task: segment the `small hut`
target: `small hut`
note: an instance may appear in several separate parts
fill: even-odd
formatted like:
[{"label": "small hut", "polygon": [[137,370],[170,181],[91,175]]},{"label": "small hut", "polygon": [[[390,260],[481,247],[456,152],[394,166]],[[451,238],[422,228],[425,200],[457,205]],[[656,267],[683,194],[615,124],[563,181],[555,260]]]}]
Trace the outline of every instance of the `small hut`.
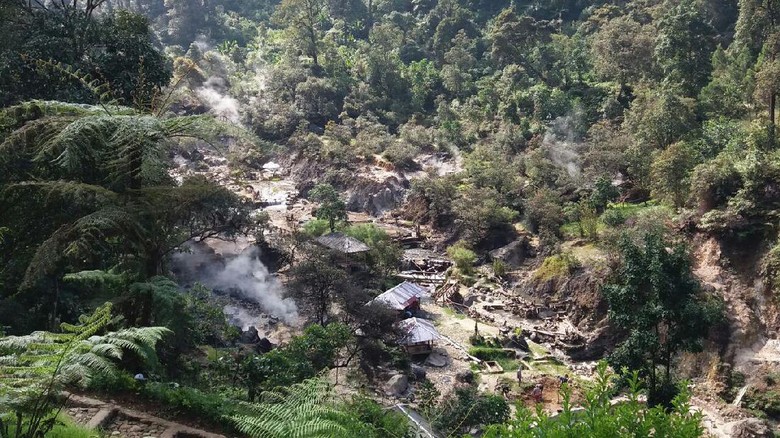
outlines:
[{"label": "small hut", "polygon": [[338,259],[337,263],[351,272],[358,272],[365,269],[366,259],[365,254],[370,251],[370,247],[358,240],[354,238],[338,232],[334,232],[321,236],[315,240],[316,243],[330,250],[338,255]]},{"label": "small hut", "polygon": [[412,317],[401,321],[397,323],[397,327],[402,334],[399,340],[399,344],[403,345],[407,353],[414,355],[430,353],[433,349],[433,345],[434,341],[441,338],[441,336],[430,321],[424,319]]},{"label": "small hut", "polygon": [[427,289],[414,283],[406,281],[398,285],[377,296],[371,303],[379,302],[392,309],[402,313],[407,311],[413,314],[420,308],[420,302],[422,298],[428,291]]},{"label": "small hut", "polygon": [[370,251],[370,249],[367,245],[356,239],[339,232],[334,232],[322,236],[316,239],[317,243],[334,251],[344,254],[358,254]]}]

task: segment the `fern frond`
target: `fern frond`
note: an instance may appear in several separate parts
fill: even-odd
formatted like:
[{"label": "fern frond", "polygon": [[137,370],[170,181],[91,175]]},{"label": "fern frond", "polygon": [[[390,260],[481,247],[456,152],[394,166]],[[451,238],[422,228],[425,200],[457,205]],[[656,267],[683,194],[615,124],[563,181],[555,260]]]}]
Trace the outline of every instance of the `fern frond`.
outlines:
[{"label": "fern frond", "polygon": [[263,438],[287,437],[294,438],[311,438],[324,436],[335,437],[350,437],[352,417],[336,407],[336,401],[328,384],[323,378],[314,378],[287,388],[265,392],[261,395],[259,403],[245,405],[250,415],[234,416],[232,420],[240,431],[252,437]]},{"label": "fern frond", "polygon": [[138,219],[123,209],[108,207],[87,215],[78,219],[73,223],[62,226],[38,247],[29,265],[22,283],[22,290],[33,288],[40,280],[56,273],[60,262],[66,257],[77,259],[96,253],[101,249],[106,249],[106,245],[112,236],[120,236],[125,239],[125,243],[142,242],[145,231]]},{"label": "fern frond", "polygon": [[[113,90],[108,83],[93,78],[88,74],[84,73],[79,70],[58,61],[52,60],[44,60],[36,59],[35,62],[38,68],[42,70],[50,70],[64,75],[80,83],[95,96],[102,107],[110,114],[108,107],[118,105],[119,101],[113,94]],[[26,59],[28,57],[22,56]]]},{"label": "fern frond", "polygon": [[86,383],[95,373],[113,373],[116,369],[115,361],[121,358],[125,350],[143,354],[154,349],[158,341],[170,331],[163,327],[135,328],[98,335],[112,320],[110,303],[98,308],[93,314],[81,316],[78,324],[62,324],[63,333],[36,332],[26,336],[11,336],[0,339],[0,397],[20,403],[32,397],[38,397],[50,390],[53,395],[65,385]]}]

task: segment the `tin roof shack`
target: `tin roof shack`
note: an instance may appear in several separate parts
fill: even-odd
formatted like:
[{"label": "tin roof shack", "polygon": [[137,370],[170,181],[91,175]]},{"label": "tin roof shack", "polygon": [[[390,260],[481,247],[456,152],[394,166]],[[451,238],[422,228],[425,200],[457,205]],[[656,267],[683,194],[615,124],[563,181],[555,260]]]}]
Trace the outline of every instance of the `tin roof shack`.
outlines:
[{"label": "tin roof shack", "polygon": [[394,310],[400,313],[409,312],[412,314],[419,310],[422,297],[429,291],[427,289],[414,283],[406,281],[398,285],[377,296],[371,303],[377,302],[381,303]]},{"label": "tin roof shack", "polygon": [[322,236],[316,239],[319,244],[337,252],[344,254],[359,254],[368,252],[370,249],[367,245],[356,239],[339,232],[334,232]]},{"label": "tin roof shack", "polygon": [[334,232],[321,236],[315,240],[316,243],[330,250],[339,256],[339,263],[345,268],[354,273],[366,269],[366,254],[370,251],[370,247],[356,239],[339,232]]},{"label": "tin roof shack", "polygon": [[424,319],[412,317],[401,321],[397,323],[397,327],[402,334],[399,340],[399,344],[403,345],[408,354],[414,355],[421,354],[426,354],[432,352],[434,341],[440,339],[441,336],[430,321]]}]

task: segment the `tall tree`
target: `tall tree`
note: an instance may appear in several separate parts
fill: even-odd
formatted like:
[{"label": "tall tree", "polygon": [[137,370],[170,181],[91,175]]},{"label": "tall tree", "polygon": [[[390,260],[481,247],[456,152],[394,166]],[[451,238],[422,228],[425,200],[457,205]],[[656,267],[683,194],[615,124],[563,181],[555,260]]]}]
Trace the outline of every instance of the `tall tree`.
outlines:
[{"label": "tall tree", "polygon": [[[343,269],[339,267],[328,252],[315,252],[292,268],[289,275],[290,281],[287,286],[290,295],[300,307],[306,310],[314,319],[318,323],[324,326],[329,320],[332,308],[352,287],[348,276]],[[351,306],[355,303],[346,303]]]},{"label": "tall tree", "polygon": [[289,32],[292,43],[306,55],[312,58],[314,66],[319,67],[322,38],[325,31],[324,27],[328,20],[328,3],[324,0],[282,0],[275,12],[275,18]]},{"label": "tall tree", "polygon": [[769,145],[773,148],[776,144],[776,116],[777,96],[780,91],[780,59],[777,58],[780,51],[780,31],[769,35],[764,46],[761,59],[760,59],[756,69],[755,86],[755,97],[757,101],[764,103],[767,107]]},{"label": "tall tree", "polygon": [[675,245],[670,249],[670,244],[657,234],[647,234],[641,247],[625,235],[619,245],[623,260],[611,281],[604,286],[602,291],[609,305],[609,317],[616,327],[626,331],[627,338],[614,349],[608,359],[614,370],[637,370],[645,381],[649,391],[648,402],[652,405],[671,402],[675,391],[672,373],[673,360],[679,351],[701,351],[709,329],[718,317],[718,306],[701,297],[699,283],[692,274],[689,256],[682,245]]},{"label": "tall tree", "polygon": [[170,81],[171,70],[167,60],[155,47],[148,20],[143,16],[120,10],[113,14],[94,14],[94,10],[102,1],[90,0],[86,2],[31,2],[15,0],[0,5],[0,33],[8,43],[0,46],[0,105],[8,105],[31,99],[43,99],[87,103],[94,103],[99,99],[81,84],[81,78],[71,72],[79,71],[81,76],[88,75],[90,80],[97,80],[109,84],[113,93],[127,105],[135,104],[148,105],[152,96]]},{"label": "tall tree", "polygon": [[621,94],[626,85],[636,83],[644,78],[652,76],[655,66],[653,62],[653,32],[649,25],[643,25],[628,16],[620,16],[604,24],[593,37],[592,43],[594,68],[601,77],[615,81],[620,85]]},{"label": "tall tree", "polygon": [[316,212],[316,217],[320,219],[324,219],[328,221],[331,233],[335,231],[337,222],[347,221],[346,206],[335,189],[329,184],[319,184],[312,189],[309,194],[312,200],[321,203]]},{"label": "tall tree", "polygon": [[679,86],[682,92],[688,96],[695,96],[701,88],[708,82],[711,71],[710,59],[715,47],[715,29],[705,21],[705,18],[695,3],[681,3],[666,11],[658,26],[659,30],[655,47],[655,57],[658,64],[667,81],[671,84]]},{"label": "tall tree", "polygon": [[768,129],[770,145],[774,146],[776,142],[776,103],[778,89],[775,78],[780,69],[777,64],[780,48],[780,0],[739,0],[740,11],[736,26],[736,32],[732,50],[750,54],[752,58],[757,59],[757,63],[755,67],[757,84],[756,98],[764,103],[767,108],[769,124]]},{"label": "tall tree", "polygon": [[495,19],[488,35],[491,45],[491,57],[501,68],[513,63],[521,65],[529,75],[547,83],[546,74],[535,67],[528,55],[536,44],[549,41],[552,30],[547,22],[538,21],[528,15],[518,16],[512,8],[506,8]]}]

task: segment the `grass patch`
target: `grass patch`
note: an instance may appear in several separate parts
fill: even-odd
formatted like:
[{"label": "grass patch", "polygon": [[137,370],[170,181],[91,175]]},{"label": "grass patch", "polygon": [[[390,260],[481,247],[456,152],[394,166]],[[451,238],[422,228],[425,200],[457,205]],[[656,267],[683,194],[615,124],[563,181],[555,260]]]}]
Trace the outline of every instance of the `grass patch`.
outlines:
[{"label": "grass patch", "polygon": [[502,359],[514,359],[515,355],[515,352],[511,350],[507,350],[500,348],[477,346],[473,347],[469,348],[468,353],[472,356],[476,357],[482,360],[491,361],[498,361]]},{"label": "grass patch", "polygon": [[[584,238],[580,222],[576,221],[574,222],[569,222],[561,226],[560,229],[561,234],[567,239],[575,239]],[[598,220],[596,226],[596,236],[600,235],[606,228],[605,224]]]},{"label": "grass patch", "polygon": [[466,316],[459,312],[449,307],[442,307],[442,313],[447,316],[450,317],[457,319],[464,319],[467,317]]},{"label": "grass patch", "polygon": [[[72,419],[61,414],[58,418],[58,423],[50,432],[46,434],[46,438],[103,438],[105,435],[96,430],[88,429],[75,423]],[[9,421],[9,436],[14,436],[16,432],[15,425],[15,421]]]},{"label": "grass patch", "polygon": [[55,428],[45,436],[48,438],[99,438],[105,436],[96,430],[88,429],[76,424],[68,418],[63,419],[63,424],[55,426]]},{"label": "grass patch", "polygon": [[618,211],[623,214],[624,217],[630,217],[634,216],[643,210],[654,207],[659,205],[658,201],[654,200],[650,200],[643,203],[633,204],[635,203],[609,203],[607,210],[614,210]]},{"label": "grass patch", "polygon": [[495,360],[502,368],[506,372],[510,372],[518,370],[520,367],[520,363],[517,359],[504,358],[500,358]]},{"label": "grass patch", "polygon": [[529,340],[527,342],[531,351],[531,359],[536,358],[547,356],[551,353],[541,345]]},{"label": "grass patch", "polygon": [[579,260],[570,252],[565,252],[560,254],[554,255],[546,258],[534,274],[534,278],[539,280],[546,281],[555,278],[565,277],[581,266]]}]

